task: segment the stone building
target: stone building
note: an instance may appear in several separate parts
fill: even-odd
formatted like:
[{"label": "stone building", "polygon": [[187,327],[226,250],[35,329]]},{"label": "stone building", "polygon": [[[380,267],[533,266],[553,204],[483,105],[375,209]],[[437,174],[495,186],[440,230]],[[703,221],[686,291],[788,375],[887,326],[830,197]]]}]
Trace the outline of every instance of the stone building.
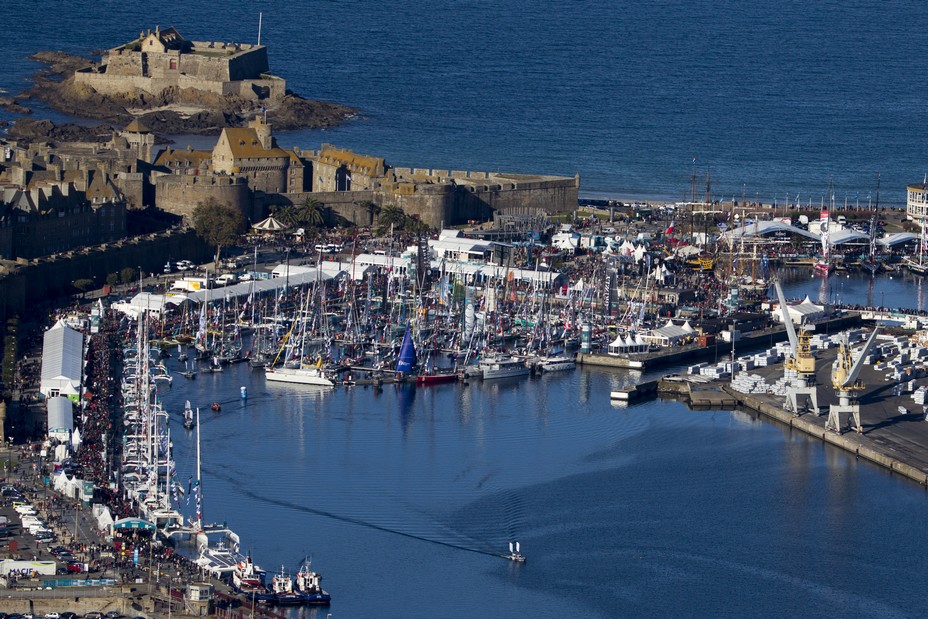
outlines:
[{"label": "stone building", "polygon": [[248,179],[249,186],[252,190],[267,193],[290,193],[304,191],[304,165],[295,152],[285,150],[278,147],[271,134],[271,126],[258,117],[243,128],[224,128],[212,152],[211,162],[213,173],[243,176]]},{"label": "stone building", "polygon": [[[378,206],[396,205],[435,229],[474,220],[483,221],[502,215],[520,215],[533,216],[572,212],[576,208],[580,181],[579,175],[571,177],[390,167],[383,159],[359,154],[324,143],[319,151],[305,151],[300,154],[310,170],[312,197],[332,208],[344,217],[360,225],[370,225],[376,216],[365,204],[372,202]],[[293,203],[301,202],[305,195],[287,197]]]},{"label": "stone building", "polygon": [[86,191],[95,172],[105,173],[110,181],[119,191],[129,208],[141,208],[153,203],[153,192],[148,180],[154,137],[148,129],[134,120],[128,127],[113,134],[109,142],[35,143],[8,149],[9,155],[0,165],[0,184],[22,188],[36,187],[44,183],[71,183],[79,191]]},{"label": "stone building", "polygon": [[126,204],[120,193],[104,173],[99,172],[89,182],[89,192],[79,191],[69,182],[46,183],[27,189],[8,187],[0,190],[0,259],[31,259],[80,247],[119,240],[126,235]]},{"label": "stone building", "polygon": [[286,94],[286,81],[270,74],[266,46],[235,43],[191,41],[185,40],[175,28],[162,31],[157,26],[154,31],[142,32],[137,39],[109,50],[104,54],[100,65],[75,72],[75,83],[86,85],[103,94],[120,96],[135,90],[143,91],[156,96],[168,89],[191,89],[223,96],[233,95],[255,100],[278,100]]}]

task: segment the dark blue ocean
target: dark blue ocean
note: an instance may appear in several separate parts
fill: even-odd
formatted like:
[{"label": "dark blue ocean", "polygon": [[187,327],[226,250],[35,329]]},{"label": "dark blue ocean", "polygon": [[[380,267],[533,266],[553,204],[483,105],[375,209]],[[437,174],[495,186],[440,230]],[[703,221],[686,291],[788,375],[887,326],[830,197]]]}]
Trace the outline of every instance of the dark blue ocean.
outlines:
[{"label": "dark blue ocean", "polygon": [[[203,407],[222,400],[222,413],[203,412],[205,518],[229,523],[265,569],[290,569],[308,554],[335,598],[331,609],[306,613],[316,617],[479,617],[798,616],[908,617],[928,614],[921,581],[928,570],[925,490],[814,440],[737,412],[692,412],[676,402],[649,401],[625,409],[610,404],[609,391],[642,375],[594,370],[488,384],[317,391],[265,384],[261,374],[240,366],[161,390],[174,419],[173,441],[181,479],[193,473],[194,437],[179,426],[184,399]],[[124,42],[148,27],[173,25],[190,38],[255,41],[260,10],[273,69],[301,94],[357,106],[362,116],[338,129],[277,135],[281,144],[315,148],[324,141],[384,157],[393,165],[582,175],[583,190],[597,195],[680,198],[688,192],[693,157],[701,180],[711,165],[714,194],[818,201],[833,177],[837,201],[875,198],[877,173],[882,175],[881,202],[903,202],[905,183],[921,180],[926,170],[926,93],[921,81],[928,32],[923,4],[912,2],[737,2],[730,0],[644,3],[471,1],[467,2],[129,2],[0,2],[0,88],[17,93],[34,67],[25,57],[40,48],[83,53]],[[914,303],[920,293],[909,280],[832,279],[827,284],[796,278],[787,293]],[[521,540],[528,562],[520,567],[495,556],[513,539]]]},{"label": "dark blue ocean", "polygon": [[737,0],[630,2],[475,0],[420,2],[389,0],[374,4],[354,0],[134,3],[105,0],[32,2],[9,0],[0,4],[3,61],[0,65],[0,87],[15,95],[34,66],[24,56],[44,47],[83,53],[120,44],[148,27],[175,25],[187,39],[256,41],[259,11],[263,12],[262,43],[268,44],[272,70],[287,79],[289,87],[304,95],[359,107],[363,117],[336,129],[277,135],[281,144],[315,148],[324,141],[380,156],[396,166],[581,174],[584,193],[680,199],[689,194],[694,156],[702,197],[707,168],[711,167],[714,196],[783,199],[820,202],[832,177],[837,202],[876,200],[877,175],[882,174],[881,203],[904,203],[904,185],[921,180],[927,170],[928,126],[924,121],[928,97],[920,79],[928,46],[928,21],[921,2],[898,0],[876,3],[859,0],[748,2]]}]

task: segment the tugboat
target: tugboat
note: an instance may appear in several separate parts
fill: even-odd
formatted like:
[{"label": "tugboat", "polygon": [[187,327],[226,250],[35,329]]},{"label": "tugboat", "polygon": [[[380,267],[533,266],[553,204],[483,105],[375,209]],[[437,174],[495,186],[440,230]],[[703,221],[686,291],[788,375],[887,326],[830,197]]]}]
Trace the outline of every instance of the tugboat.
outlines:
[{"label": "tugboat", "polygon": [[302,603],[312,605],[329,605],[331,601],[331,595],[321,588],[321,575],[315,572],[310,569],[310,562],[304,561],[296,577],[295,589],[302,597]]},{"label": "tugboat", "polygon": [[284,572],[284,568],[282,565],[280,574],[276,575],[272,578],[271,590],[279,606],[293,606],[303,604],[303,599],[302,595],[294,591],[292,578]]},{"label": "tugboat", "polygon": [[261,602],[272,602],[276,601],[276,595],[270,592],[265,585],[263,580],[264,572],[255,566],[250,556],[249,556],[238,562],[232,572],[231,584],[233,589],[237,592],[243,594],[250,600]]},{"label": "tugboat", "polygon": [[512,561],[520,563],[524,563],[526,560],[525,556],[521,554],[520,549],[520,544],[517,540],[516,542],[509,542],[509,553],[501,556]]},{"label": "tugboat", "polygon": [[195,422],[194,413],[191,404],[188,399],[185,404],[184,415],[184,420],[183,424],[184,428],[189,429],[193,429],[195,426]]}]

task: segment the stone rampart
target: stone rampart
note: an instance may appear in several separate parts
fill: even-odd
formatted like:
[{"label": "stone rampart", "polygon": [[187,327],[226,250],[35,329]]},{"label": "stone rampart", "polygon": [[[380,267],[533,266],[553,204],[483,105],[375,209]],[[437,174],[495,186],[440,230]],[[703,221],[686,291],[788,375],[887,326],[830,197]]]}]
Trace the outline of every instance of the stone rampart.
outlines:
[{"label": "stone rampart", "polygon": [[8,318],[34,311],[50,301],[71,292],[71,282],[83,278],[94,278],[98,285],[104,284],[107,274],[120,271],[124,267],[141,268],[147,272],[160,273],[166,260],[188,259],[202,261],[212,258],[212,251],[190,230],[171,230],[166,232],[134,237],[110,244],[100,245],[38,259],[18,266],[11,272],[5,269],[0,270],[0,324],[4,324]]},{"label": "stone rampart", "polygon": [[243,212],[248,220],[254,221],[252,194],[246,179],[240,176],[206,175],[184,175],[166,174],[155,179],[157,207],[169,212],[189,218],[198,203],[213,199],[220,203],[230,204]]}]

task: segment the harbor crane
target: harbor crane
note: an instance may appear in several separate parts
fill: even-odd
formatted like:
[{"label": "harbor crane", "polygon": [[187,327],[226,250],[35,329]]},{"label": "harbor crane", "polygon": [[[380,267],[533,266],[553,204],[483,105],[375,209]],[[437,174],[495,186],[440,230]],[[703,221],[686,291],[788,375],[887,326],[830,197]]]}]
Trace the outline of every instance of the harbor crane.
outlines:
[{"label": "harbor crane", "polygon": [[852,360],[851,350],[846,333],[842,335],[839,344],[839,352],[832,369],[832,382],[839,400],[838,404],[829,406],[829,415],[825,430],[830,430],[841,434],[840,419],[842,414],[848,414],[848,426],[862,434],[862,427],[860,419],[860,407],[857,399],[860,392],[864,390],[865,386],[858,378],[866,358],[873,346],[879,329],[875,328],[855,361]]},{"label": "harbor crane", "polygon": [[796,372],[796,378],[787,388],[787,405],[796,417],[800,415],[800,403],[805,403],[803,396],[808,397],[811,402],[813,412],[818,416],[819,412],[815,382],[815,359],[811,350],[811,328],[801,324],[798,336],[791,319],[778,276],[774,281],[782,316],[790,345],[790,356],[785,360],[784,370]]}]

